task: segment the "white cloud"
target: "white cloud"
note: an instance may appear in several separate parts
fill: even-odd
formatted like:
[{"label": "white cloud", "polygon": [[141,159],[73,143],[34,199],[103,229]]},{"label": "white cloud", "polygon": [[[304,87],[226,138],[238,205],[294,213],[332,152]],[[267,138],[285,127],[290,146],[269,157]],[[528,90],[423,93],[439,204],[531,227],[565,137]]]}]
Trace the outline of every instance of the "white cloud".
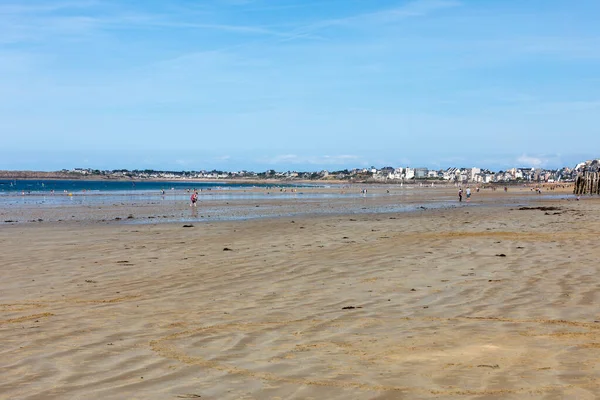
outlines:
[{"label": "white cloud", "polygon": [[0,4],[0,18],[4,21],[0,26],[0,43],[21,43],[45,41],[58,37],[80,40],[82,35],[88,35],[92,39],[103,33],[123,29],[153,29],[211,30],[242,35],[285,37],[290,35],[258,25],[248,25],[220,23],[213,19],[191,17],[187,9],[166,8],[162,10],[152,10],[148,7],[137,6],[133,8],[116,3],[92,1],[72,2],[67,1],[42,3],[26,5],[18,4]]},{"label": "white cloud", "polygon": [[459,2],[450,0],[418,0],[407,3],[400,7],[395,8],[372,14],[370,15],[386,20],[390,20],[411,17],[424,16],[443,9],[457,7],[463,5]]},{"label": "white cloud", "polygon": [[72,1],[70,2],[51,2],[23,5],[25,4],[4,4],[0,5],[0,14],[7,16],[7,15],[28,14],[34,14],[54,12],[65,9],[84,8],[94,6],[100,4],[96,1],[78,1],[76,2]]},{"label": "white cloud", "polygon": [[177,159],[173,162],[177,165],[182,166],[189,166],[189,165],[194,163],[194,161],[183,159]]},{"label": "white cloud", "polygon": [[287,41],[300,38],[323,39],[309,34],[335,26],[342,27],[357,27],[374,26],[379,27],[385,23],[389,23],[408,18],[425,16],[442,9],[456,7],[462,5],[460,2],[451,0],[415,0],[398,7],[374,11],[351,16],[327,19],[316,21],[311,24],[296,28],[280,41]]},{"label": "white cloud", "polygon": [[286,164],[291,165],[334,165],[357,164],[363,165],[367,163],[357,155],[330,155],[308,156],[301,156],[293,154],[286,154],[282,155],[278,155],[271,158],[260,159],[259,162],[274,165]]},{"label": "white cloud", "polygon": [[523,155],[519,157],[518,157],[516,161],[519,165],[537,167],[541,167],[547,164],[548,160],[544,159],[544,158],[528,156],[527,155]]},{"label": "white cloud", "polygon": [[226,5],[237,6],[242,6],[254,3],[254,0],[220,0],[220,2]]}]

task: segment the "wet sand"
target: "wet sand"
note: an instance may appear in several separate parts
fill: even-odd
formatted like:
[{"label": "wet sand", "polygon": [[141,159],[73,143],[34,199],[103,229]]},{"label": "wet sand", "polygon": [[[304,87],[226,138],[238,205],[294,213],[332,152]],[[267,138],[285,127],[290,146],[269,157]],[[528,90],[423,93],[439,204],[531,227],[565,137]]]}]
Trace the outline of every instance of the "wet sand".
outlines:
[{"label": "wet sand", "polygon": [[600,231],[600,198],[539,200],[528,194],[509,201],[498,192],[474,195],[472,204],[446,209],[427,209],[405,213],[312,215],[232,221],[162,224],[131,224],[88,221],[3,224],[0,229],[2,279],[0,285],[0,399],[165,399],[174,398],[230,399],[561,399],[566,398],[593,399],[600,390],[600,317],[597,307],[600,283],[597,236]]},{"label": "wet sand", "polygon": [[[329,187],[302,187],[293,192],[288,188],[251,188],[240,190],[216,190],[200,192],[197,209],[188,207],[190,194],[184,190],[170,191],[165,195],[143,191],[115,194],[111,192],[98,193],[80,192],[68,196],[64,194],[40,194],[24,195],[16,194],[0,196],[0,225],[46,222],[58,222],[63,223],[80,222],[109,223],[123,221],[134,224],[174,222],[199,222],[252,219],[270,217],[295,217],[319,215],[380,213],[385,212],[403,212],[426,208],[449,208],[467,205],[467,201],[458,202],[458,188],[451,185],[439,185],[433,186],[401,185],[333,185]],[[516,204],[550,198],[574,198],[571,187],[554,191],[545,190],[542,195],[536,195],[529,187],[512,187],[508,193],[486,189],[477,194],[473,189],[473,205],[487,205]],[[368,188],[368,194],[361,194],[362,188]]]}]

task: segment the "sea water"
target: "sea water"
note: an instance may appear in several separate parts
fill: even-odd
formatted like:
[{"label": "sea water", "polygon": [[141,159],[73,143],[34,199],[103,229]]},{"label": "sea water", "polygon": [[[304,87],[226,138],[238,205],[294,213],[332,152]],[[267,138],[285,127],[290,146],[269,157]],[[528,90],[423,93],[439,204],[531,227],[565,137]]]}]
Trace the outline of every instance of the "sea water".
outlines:
[{"label": "sea water", "polygon": [[314,185],[281,183],[274,184],[260,183],[240,183],[218,182],[164,181],[135,181],[113,180],[20,180],[16,179],[10,180],[5,179],[0,181],[0,194],[21,193],[31,194],[58,193],[115,192],[160,192],[163,190],[190,190],[194,189],[203,190],[230,189],[266,188],[275,186],[284,188],[291,187],[295,187],[318,186]]}]

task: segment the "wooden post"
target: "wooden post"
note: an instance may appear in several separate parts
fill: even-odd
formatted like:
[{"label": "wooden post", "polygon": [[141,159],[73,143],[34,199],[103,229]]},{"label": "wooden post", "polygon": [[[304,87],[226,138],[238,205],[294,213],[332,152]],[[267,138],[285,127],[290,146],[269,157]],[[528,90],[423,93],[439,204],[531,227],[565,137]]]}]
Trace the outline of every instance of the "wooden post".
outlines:
[{"label": "wooden post", "polygon": [[594,168],[591,170],[586,170],[578,174],[575,180],[574,184],[573,193],[577,195],[594,194],[600,194],[600,171],[596,170],[598,168]]}]

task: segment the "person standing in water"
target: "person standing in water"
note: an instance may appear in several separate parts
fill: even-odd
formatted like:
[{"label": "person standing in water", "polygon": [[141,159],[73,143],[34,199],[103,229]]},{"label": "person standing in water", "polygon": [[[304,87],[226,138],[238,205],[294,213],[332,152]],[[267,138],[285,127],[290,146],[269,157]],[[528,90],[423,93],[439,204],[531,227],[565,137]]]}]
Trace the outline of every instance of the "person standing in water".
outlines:
[{"label": "person standing in water", "polygon": [[466,194],[467,202],[471,201],[470,200],[471,195],[471,191],[470,187],[467,187],[466,190]]},{"label": "person standing in water", "polygon": [[191,207],[196,207],[197,205],[198,195],[197,191],[194,191],[190,198],[191,203],[190,204]]},{"label": "person standing in water", "polygon": [[462,197],[463,193],[462,188],[459,188],[458,196],[459,198],[459,202],[462,202]]}]

